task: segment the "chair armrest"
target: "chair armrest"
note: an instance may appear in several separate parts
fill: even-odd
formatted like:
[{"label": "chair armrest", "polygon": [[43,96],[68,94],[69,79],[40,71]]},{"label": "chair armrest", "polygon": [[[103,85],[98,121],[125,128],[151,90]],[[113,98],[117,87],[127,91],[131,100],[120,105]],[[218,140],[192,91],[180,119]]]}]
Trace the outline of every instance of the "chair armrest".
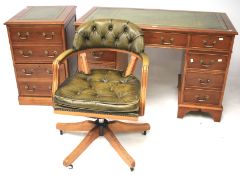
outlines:
[{"label": "chair armrest", "polygon": [[66,59],[66,57],[74,52],[74,50],[73,49],[69,49],[63,52],[53,61],[53,66],[55,64],[59,64],[61,62],[65,59]]},{"label": "chair armrest", "polygon": [[140,53],[140,56],[142,60],[142,65],[145,66],[149,66],[149,57],[144,53]]},{"label": "chair armrest", "polygon": [[53,98],[56,90],[57,90],[59,83],[60,78],[59,75],[59,65],[62,61],[66,59],[67,57],[68,56],[74,52],[76,52],[72,49],[69,49],[63,52],[54,60],[52,65],[53,75],[52,90],[52,96]]},{"label": "chair armrest", "polygon": [[145,112],[146,95],[147,88],[148,74],[149,61],[149,57],[144,53],[141,53],[140,56],[142,60],[142,65],[141,82],[141,90],[140,94],[141,92],[140,99],[140,116],[143,116]]}]

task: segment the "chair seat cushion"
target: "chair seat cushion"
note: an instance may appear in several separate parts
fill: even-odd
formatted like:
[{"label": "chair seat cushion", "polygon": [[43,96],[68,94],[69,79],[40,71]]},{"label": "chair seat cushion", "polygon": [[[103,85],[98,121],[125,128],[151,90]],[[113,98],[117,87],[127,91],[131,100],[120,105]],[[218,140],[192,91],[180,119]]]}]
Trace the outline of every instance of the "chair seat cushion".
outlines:
[{"label": "chair seat cushion", "polygon": [[53,99],[55,106],[67,108],[78,110],[88,110],[97,112],[132,113],[136,113],[139,109],[140,83],[138,79],[132,75],[125,77],[123,71],[113,70],[100,69],[92,70],[90,74],[86,74],[79,72],[64,81],[62,85],[57,90]]}]

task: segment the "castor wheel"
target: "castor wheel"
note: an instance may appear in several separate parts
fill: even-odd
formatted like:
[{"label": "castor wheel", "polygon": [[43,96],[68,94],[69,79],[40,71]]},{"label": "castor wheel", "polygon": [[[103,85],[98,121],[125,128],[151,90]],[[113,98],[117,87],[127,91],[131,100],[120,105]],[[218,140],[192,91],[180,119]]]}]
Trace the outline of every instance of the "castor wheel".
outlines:
[{"label": "castor wheel", "polygon": [[60,135],[63,135],[63,131],[61,129],[60,131]]},{"label": "castor wheel", "polygon": [[130,170],[133,171],[134,171],[134,167],[131,167]]},{"label": "castor wheel", "polygon": [[69,165],[68,168],[69,169],[73,169],[73,165]]},{"label": "castor wheel", "polygon": [[144,130],[143,135],[146,135],[147,133],[147,131],[145,131]]}]

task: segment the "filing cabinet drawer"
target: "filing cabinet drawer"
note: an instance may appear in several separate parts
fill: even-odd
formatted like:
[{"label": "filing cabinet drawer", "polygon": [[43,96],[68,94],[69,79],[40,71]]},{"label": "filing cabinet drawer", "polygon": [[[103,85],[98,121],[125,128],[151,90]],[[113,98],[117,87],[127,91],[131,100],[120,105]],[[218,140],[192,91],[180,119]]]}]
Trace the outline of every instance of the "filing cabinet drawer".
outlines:
[{"label": "filing cabinet drawer", "polygon": [[161,32],[144,32],[144,40],[145,44],[154,45],[169,46],[169,47],[173,46],[180,47],[186,47],[187,43],[187,34],[179,33]]},{"label": "filing cabinet drawer", "polygon": [[187,57],[187,68],[207,69],[212,70],[225,70],[227,66],[228,62],[228,55],[217,54],[213,54],[197,53],[193,53],[191,51]]},{"label": "filing cabinet drawer", "polygon": [[63,50],[62,46],[47,46],[43,45],[45,46],[13,46],[13,52],[14,58],[16,63],[24,63],[28,62],[29,63],[44,62],[51,63],[57,56],[63,52]]},{"label": "filing cabinet drawer", "polygon": [[231,46],[232,37],[226,36],[208,35],[193,35],[191,36],[190,47],[195,48],[213,49],[216,49],[229,50]]},{"label": "filing cabinet drawer", "polygon": [[[23,78],[31,79],[32,78],[49,78],[47,79],[52,80],[52,64],[17,64],[15,65],[16,73],[18,79]],[[63,63],[60,67],[60,80],[62,83],[66,76],[65,73],[65,68]]]},{"label": "filing cabinet drawer", "polygon": [[47,82],[31,81],[21,81],[18,83],[19,89],[19,95],[22,96],[37,96],[44,97],[51,96],[52,83],[51,81]]},{"label": "filing cabinet drawer", "polygon": [[48,26],[44,27],[42,24],[41,27],[36,26],[22,27],[12,27],[9,29],[11,40],[13,44],[18,42],[25,43],[37,42],[40,43],[62,43],[62,35],[61,26]]},{"label": "filing cabinet drawer", "polygon": [[220,91],[201,90],[191,89],[185,89],[184,92],[183,96],[183,100],[185,103],[202,104],[219,105],[220,101],[221,93]]},{"label": "filing cabinet drawer", "polygon": [[87,55],[86,55],[89,62],[97,62],[102,61],[107,62],[105,61],[110,62],[114,62],[116,59],[116,52],[106,51],[94,51],[90,52],[87,52]]},{"label": "filing cabinet drawer", "polygon": [[185,77],[185,87],[194,87],[209,88],[213,88],[221,90],[223,86],[224,80],[224,73],[211,74],[207,73],[192,72],[188,72]]}]

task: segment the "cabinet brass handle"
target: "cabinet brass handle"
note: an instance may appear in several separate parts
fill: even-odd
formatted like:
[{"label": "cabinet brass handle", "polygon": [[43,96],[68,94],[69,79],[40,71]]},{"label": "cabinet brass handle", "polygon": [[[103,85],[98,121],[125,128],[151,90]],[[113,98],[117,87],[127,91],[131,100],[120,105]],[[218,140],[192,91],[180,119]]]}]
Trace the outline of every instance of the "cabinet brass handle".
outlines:
[{"label": "cabinet brass handle", "polygon": [[17,34],[19,39],[24,40],[28,39],[29,36],[29,32],[18,32]]},{"label": "cabinet brass handle", "polygon": [[208,85],[209,84],[211,80],[209,79],[204,80],[199,78],[198,81],[199,79],[199,84],[202,85]]},{"label": "cabinet brass handle", "polygon": [[197,102],[206,102],[209,98],[209,96],[207,95],[205,95],[201,97],[198,95],[195,96]]},{"label": "cabinet brass handle", "polygon": [[30,89],[29,85],[25,85],[25,90],[26,90],[30,92],[34,92],[36,90],[36,86],[34,86],[31,88]]},{"label": "cabinet brass handle", "polygon": [[42,35],[46,40],[52,40],[55,34],[54,32],[47,33],[43,32]]},{"label": "cabinet brass handle", "polygon": [[25,52],[23,50],[19,50],[19,54],[26,58],[30,57],[33,53],[31,50],[29,50]]},{"label": "cabinet brass handle", "polygon": [[52,70],[48,70],[47,68],[46,72],[47,74],[52,75],[53,74]]},{"label": "cabinet brass handle", "polygon": [[34,70],[35,69],[25,70],[27,69],[22,69],[22,72],[27,76],[31,76],[33,74]]},{"label": "cabinet brass handle", "polygon": [[214,64],[214,63],[216,61],[212,60],[208,63],[205,63],[203,59],[201,59],[200,62],[201,66],[207,68]]},{"label": "cabinet brass handle", "polygon": [[175,38],[170,38],[169,41],[167,41],[163,38],[165,37],[161,37],[161,44],[164,45],[173,45],[174,39]]},{"label": "cabinet brass handle", "polygon": [[217,42],[215,39],[212,43],[209,44],[207,40],[203,40],[202,42],[205,48],[213,48]]},{"label": "cabinet brass handle", "polygon": [[51,55],[50,52],[47,50],[44,51],[45,55],[49,58],[53,58],[56,57],[57,53],[57,51],[52,51]]},{"label": "cabinet brass handle", "polygon": [[96,52],[94,51],[91,53],[94,59],[98,59],[102,58],[102,57],[104,53],[105,52]]}]

